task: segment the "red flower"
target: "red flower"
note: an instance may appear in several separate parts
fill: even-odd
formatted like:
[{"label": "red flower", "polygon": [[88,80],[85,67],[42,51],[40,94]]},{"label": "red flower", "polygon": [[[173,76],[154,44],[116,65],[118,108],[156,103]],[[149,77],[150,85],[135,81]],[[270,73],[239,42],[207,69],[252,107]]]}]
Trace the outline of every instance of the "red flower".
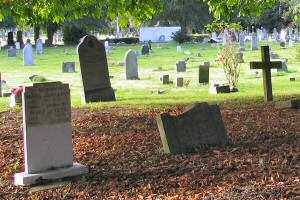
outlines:
[{"label": "red flower", "polygon": [[11,93],[15,95],[16,96],[21,95],[24,89],[23,86],[19,86],[18,88],[13,88],[11,89]]}]

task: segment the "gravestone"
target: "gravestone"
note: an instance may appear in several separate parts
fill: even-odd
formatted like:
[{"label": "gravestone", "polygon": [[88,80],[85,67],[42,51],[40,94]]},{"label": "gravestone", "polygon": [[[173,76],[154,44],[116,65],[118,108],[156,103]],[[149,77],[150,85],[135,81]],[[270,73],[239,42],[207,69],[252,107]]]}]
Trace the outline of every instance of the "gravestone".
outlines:
[{"label": "gravestone", "polygon": [[264,93],[264,98],[265,102],[268,102],[273,100],[272,88],[271,69],[274,68],[279,69],[277,68],[282,68],[282,62],[280,61],[275,61],[271,62],[270,59],[270,53],[269,46],[262,46],[261,48],[261,52],[262,62],[250,62],[250,69],[262,69],[263,73],[263,77]]},{"label": "gravestone", "polygon": [[21,48],[20,43],[18,42],[15,43],[16,49],[16,50],[20,50]]},{"label": "gravestone", "polygon": [[289,79],[291,80],[289,81],[295,81],[296,79],[297,78],[293,75],[291,75]]},{"label": "gravestone", "polygon": [[152,51],[152,41],[150,40],[149,39],[148,44],[149,50]]},{"label": "gravestone", "polygon": [[204,84],[209,83],[209,75],[210,63],[208,62],[204,62],[203,64],[199,66],[199,82],[200,84]]},{"label": "gravestone", "polygon": [[34,51],[30,42],[31,41],[27,41],[27,42],[23,50],[23,65],[26,66],[30,66],[34,65]]},{"label": "gravestone", "polygon": [[[23,32],[19,30],[18,32],[17,30],[17,41],[19,44],[20,48],[23,48],[24,47],[23,36]],[[18,49],[17,47],[16,49]]]},{"label": "gravestone", "polygon": [[150,50],[148,46],[149,45],[144,45],[143,44],[142,49],[141,51],[142,55],[147,55],[147,57],[150,53]]},{"label": "gravestone", "polygon": [[170,83],[169,76],[170,75],[163,75],[162,80],[164,85],[165,84],[169,84]]},{"label": "gravestone", "polygon": [[75,73],[75,62],[63,62],[62,65],[62,72],[65,73]]},{"label": "gravestone", "polygon": [[186,70],[186,62],[184,61],[179,61],[176,65],[176,71],[179,72],[185,72]]},{"label": "gravestone", "polygon": [[7,39],[7,46],[14,46],[15,44],[13,39],[14,35],[13,37],[13,32],[8,32]]},{"label": "gravestone", "polygon": [[239,46],[239,51],[245,51],[245,34],[243,33],[241,33],[239,38],[239,42],[240,48]]},{"label": "gravestone", "polygon": [[259,43],[258,40],[257,33],[254,33],[253,31],[252,35],[251,48],[251,50],[258,50]]},{"label": "gravestone", "polygon": [[82,78],[84,91],[85,102],[113,101],[115,101],[115,94],[110,82],[108,67],[106,54],[104,45],[93,36],[87,34],[81,41],[77,48],[79,57]]},{"label": "gravestone", "polygon": [[236,59],[238,63],[244,63],[243,54],[242,52],[237,52],[239,53],[235,53],[235,59]]},{"label": "gravestone", "polygon": [[159,130],[164,152],[173,154],[182,153],[187,153],[195,151],[195,150],[204,149],[210,146],[219,146],[223,147],[232,143],[228,135],[221,116],[220,109],[217,105],[211,105],[211,106],[206,103],[197,103],[187,108],[185,112],[177,116],[171,116],[170,114],[166,113],[159,115],[156,120],[158,125]]},{"label": "gravestone", "polygon": [[8,56],[9,57],[16,57],[16,49],[12,46],[7,50]]},{"label": "gravestone", "polygon": [[216,83],[212,83],[209,89],[209,93],[212,94],[226,93],[230,93],[231,92],[230,87],[229,85],[225,84]]},{"label": "gravestone", "polygon": [[182,47],[181,46],[177,46],[177,52],[182,52]]},{"label": "gravestone", "polygon": [[15,174],[15,185],[29,185],[36,184],[55,179],[59,179],[64,177],[75,176],[87,173],[87,168],[79,163],[73,163],[72,131],[71,120],[71,113],[70,90],[68,84],[63,84],[60,82],[54,82],[50,83],[39,83],[29,87],[25,87],[25,91],[23,94],[23,120],[25,167],[25,172]]},{"label": "gravestone", "polygon": [[40,55],[44,54],[43,44],[43,40],[42,39],[38,39],[36,42],[36,52],[39,56]]},{"label": "gravestone", "polygon": [[138,66],[137,57],[135,51],[131,50],[128,50],[125,56],[126,70],[126,80],[137,80],[139,79],[138,72]]},{"label": "gravestone", "polygon": [[278,72],[288,72],[288,68],[287,65],[288,59],[284,59],[280,62],[282,62],[282,68],[278,68],[277,71]]},{"label": "gravestone", "polygon": [[184,83],[183,79],[184,81],[183,77],[177,77],[177,84],[176,82],[177,87],[183,87]]},{"label": "gravestone", "polygon": [[300,99],[295,99],[297,100],[292,100],[291,103],[291,107],[295,109],[300,109]]}]

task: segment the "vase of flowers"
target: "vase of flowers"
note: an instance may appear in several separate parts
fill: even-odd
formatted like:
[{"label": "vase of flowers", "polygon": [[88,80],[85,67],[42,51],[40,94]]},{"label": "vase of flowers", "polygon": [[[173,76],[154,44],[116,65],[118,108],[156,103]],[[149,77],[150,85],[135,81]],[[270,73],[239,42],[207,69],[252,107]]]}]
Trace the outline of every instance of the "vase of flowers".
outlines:
[{"label": "vase of flowers", "polygon": [[11,107],[20,106],[22,105],[22,94],[24,89],[23,86],[19,86],[18,88],[13,88],[11,89],[10,104]]}]

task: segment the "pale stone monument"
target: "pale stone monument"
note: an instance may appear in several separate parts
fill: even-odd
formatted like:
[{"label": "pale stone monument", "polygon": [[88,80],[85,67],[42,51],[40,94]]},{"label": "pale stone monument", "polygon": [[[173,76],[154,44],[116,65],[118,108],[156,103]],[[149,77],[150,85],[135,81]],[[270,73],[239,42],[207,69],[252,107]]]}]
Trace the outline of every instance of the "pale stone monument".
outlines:
[{"label": "pale stone monument", "polygon": [[179,72],[185,72],[186,70],[186,62],[184,61],[179,61],[176,65],[176,71]]},{"label": "pale stone monument", "polygon": [[43,183],[49,180],[57,179],[84,174],[88,171],[86,167],[78,163],[73,163],[72,131],[71,120],[70,90],[68,84],[63,84],[60,82],[54,82],[50,83],[38,83],[26,88],[23,94],[23,117],[25,168],[25,172],[15,174],[14,179],[15,185],[29,185]]},{"label": "pale stone monument", "polygon": [[62,65],[62,69],[63,73],[75,73],[75,62],[63,62]]},{"label": "pale stone monument", "polygon": [[20,44],[20,42],[16,42],[15,45],[17,50],[20,50],[21,49]]},{"label": "pale stone monument", "polygon": [[177,79],[176,86],[179,87],[183,87],[184,83],[184,81],[183,77],[177,77]]},{"label": "pale stone monument", "polygon": [[253,32],[252,35],[251,46],[251,50],[258,50],[259,43],[257,33]]},{"label": "pale stone monument", "polygon": [[8,57],[16,57],[16,50],[12,45],[7,51]]},{"label": "pale stone monument", "polygon": [[30,40],[28,40],[23,50],[23,62],[24,66],[30,66],[34,65],[34,51],[32,46],[30,42]]},{"label": "pale stone monument", "polygon": [[42,39],[38,39],[36,42],[36,52],[39,56],[40,55],[44,54],[43,44],[43,40]]},{"label": "pale stone monument", "polygon": [[104,45],[93,36],[87,34],[81,41],[77,48],[80,64],[82,80],[83,81],[84,97],[85,102],[113,101],[115,101],[115,94],[113,89],[111,85],[109,74],[106,54]]},{"label": "pale stone monument", "polygon": [[139,79],[138,72],[138,66],[137,57],[135,51],[131,50],[128,50],[125,56],[126,70],[126,80],[137,80]]}]

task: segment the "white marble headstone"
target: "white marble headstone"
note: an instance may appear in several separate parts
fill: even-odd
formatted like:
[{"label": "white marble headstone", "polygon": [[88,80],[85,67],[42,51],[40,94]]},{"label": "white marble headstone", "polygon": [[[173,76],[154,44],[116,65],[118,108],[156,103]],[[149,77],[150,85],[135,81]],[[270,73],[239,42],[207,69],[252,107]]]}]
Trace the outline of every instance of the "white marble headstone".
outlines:
[{"label": "white marble headstone", "polygon": [[[52,179],[49,175],[49,170],[53,179],[68,176],[77,175],[86,172],[86,168],[77,163],[74,167],[73,160],[72,133],[71,118],[70,90],[68,84],[63,84],[60,82],[53,82],[49,83],[38,83],[26,88],[23,94],[23,117],[25,168],[25,172],[21,173],[15,175],[15,184],[20,185],[33,184],[39,181],[38,179]],[[61,172],[65,170],[72,170],[70,171]]]},{"label": "white marble headstone", "polygon": [[27,43],[24,48],[23,51],[23,62],[24,66],[30,66],[34,65],[34,51],[32,45],[29,43]]},{"label": "white marble headstone", "polygon": [[20,42],[16,42],[15,45],[17,50],[20,50]]}]

